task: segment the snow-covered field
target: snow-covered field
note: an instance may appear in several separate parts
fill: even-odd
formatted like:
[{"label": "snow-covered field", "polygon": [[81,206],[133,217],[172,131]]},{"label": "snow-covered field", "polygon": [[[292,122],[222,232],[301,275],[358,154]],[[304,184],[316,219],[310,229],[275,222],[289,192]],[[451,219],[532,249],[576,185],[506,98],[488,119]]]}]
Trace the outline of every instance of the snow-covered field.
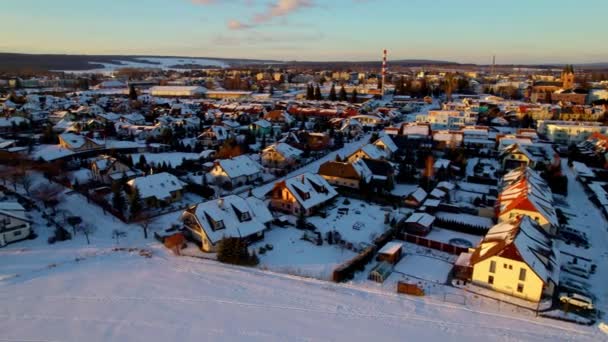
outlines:
[{"label": "snow-covered field", "polygon": [[110,73],[122,68],[154,68],[168,70],[168,69],[179,70],[184,70],[179,68],[174,68],[174,66],[191,65],[200,65],[206,67],[211,66],[224,68],[228,66],[228,64],[222,61],[209,59],[197,58],[183,58],[161,57],[138,57],[140,58],[135,58],[138,62],[130,60],[115,60],[116,64],[108,63],[91,62],[91,65],[103,65],[103,68],[73,71],[69,70],[61,70],[65,72],[76,73]]},{"label": "snow-covered field", "polygon": [[[571,340],[596,341],[602,338],[598,330],[544,319],[511,317],[473,311],[461,306],[363,289],[350,286],[297,278],[250,269],[225,266],[212,261],[174,257],[152,245],[153,258],[145,258],[136,253],[116,252],[66,263],[42,270],[22,273],[19,277],[0,281],[0,341],[192,341],[196,340],[311,341],[345,340],[362,341],[373,339],[385,341],[420,340],[480,341],[551,340]],[[45,257],[24,252],[19,255],[24,259]],[[59,246],[50,246],[48,253],[63,249]],[[6,266],[5,258],[1,258],[0,269]],[[0,252],[8,253],[13,247]]]}]

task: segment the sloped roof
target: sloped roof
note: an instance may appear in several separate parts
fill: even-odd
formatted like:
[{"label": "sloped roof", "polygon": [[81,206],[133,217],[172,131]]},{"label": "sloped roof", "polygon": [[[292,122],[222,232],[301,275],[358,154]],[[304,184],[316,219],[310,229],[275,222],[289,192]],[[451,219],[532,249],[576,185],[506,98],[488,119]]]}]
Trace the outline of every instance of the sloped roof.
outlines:
[{"label": "sloped roof", "polygon": [[320,175],[309,173],[304,173],[304,174],[290,178],[284,181],[285,185],[290,192],[296,199],[303,208],[308,209],[323,203],[337,196],[336,190]]},{"label": "sloped roof", "polygon": [[242,176],[252,176],[257,174],[262,171],[262,166],[258,163],[246,155],[242,155],[229,159],[225,159],[218,161],[219,165],[230,178],[236,178]]},{"label": "sloped roof", "polygon": [[132,187],[136,187],[138,189],[141,199],[153,197],[161,200],[165,200],[171,197],[171,192],[182,190],[185,184],[173,175],[166,172],[150,175],[133,179],[126,183]]},{"label": "sloped roof", "polygon": [[[235,195],[231,195],[222,198],[205,202],[197,205],[193,212],[196,217],[199,224],[205,232],[210,241],[214,244],[225,237],[246,237],[262,231],[267,227],[264,225],[272,220],[272,215],[266,206],[261,200],[250,197],[246,199]],[[223,223],[224,228],[215,230],[211,220]],[[239,216],[242,214],[248,215],[249,219]]]},{"label": "sloped roof", "polygon": [[530,218],[525,216],[512,221],[499,223],[490,229],[471,257],[471,264],[473,265],[493,256],[499,256],[515,260],[524,262],[545,282],[552,280],[556,282],[559,276],[558,252],[555,250],[550,236],[544,232],[542,228]]}]

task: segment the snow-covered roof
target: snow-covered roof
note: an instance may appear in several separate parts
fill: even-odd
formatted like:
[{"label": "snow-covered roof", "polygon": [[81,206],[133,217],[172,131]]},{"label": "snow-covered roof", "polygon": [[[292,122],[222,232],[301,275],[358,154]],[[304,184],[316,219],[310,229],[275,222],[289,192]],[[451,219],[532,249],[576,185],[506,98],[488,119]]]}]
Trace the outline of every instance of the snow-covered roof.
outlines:
[{"label": "snow-covered roof", "polygon": [[267,227],[264,225],[272,220],[272,215],[266,205],[260,200],[256,198],[250,197],[246,199],[235,195],[231,195],[226,197],[205,202],[197,205],[193,212],[199,224],[205,232],[210,241],[214,244],[225,237],[247,237],[258,233],[262,231]]},{"label": "snow-covered roof", "polygon": [[303,151],[293,147],[290,145],[286,143],[280,142],[270,145],[263,150],[263,152],[275,151],[281,155],[286,158],[296,159],[299,158]]},{"label": "snow-covered roof", "polygon": [[304,173],[304,174],[290,178],[285,180],[285,185],[303,208],[308,209],[323,203],[337,196],[336,190],[322,177],[316,174],[308,173]]},{"label": "snow-covered roof", "polygon": [[506,253],[503,256],[502,252],[507,246],[511,245],[515,246],[523,262],[530,266],[533,270],[542,280],[546,282],[550,279],[557,282],[559,275],[558,253],[554,248],[551,237],[544,232],[536,222],[527,216],[508,222],[502,222],[494,226],[489,230],[484,239],[473,254],[471,259],[474,264],[495,255],[507,257],[513,253]]},{"label": "snow-covered roof", "polygon": [[172,192],[182,190],[185,184],[173,175],[166,172],[150,175],[133,179],[127,182],[131,187],[136,187],[138,190],[142,199],[153,197],[159,200],[166,200],[172,198]]},{"label": "snow-covered roof", "polygon": [[429,214],[425,213],[417,212],[418,213],[414,213],[408,217],[405,221],[407,223],[416,223],[428,228],[432,225],[435,219],[435,217]]},{"label": "snow-covered roof", "polygon": [[394,241],[390,241],[381,248],[378,252],[378,254],[393,254],[400,250],[403,246],[403,242]]},{"label": "snow-covered roof", "polygon": [[217,162],[220,167],[222,168],[229,178],[236,178],[242,176],[252,176],[258,174],[262,171],[262,166],[258,163],[246,155],[242,155],[229,159],[224,159]]}]

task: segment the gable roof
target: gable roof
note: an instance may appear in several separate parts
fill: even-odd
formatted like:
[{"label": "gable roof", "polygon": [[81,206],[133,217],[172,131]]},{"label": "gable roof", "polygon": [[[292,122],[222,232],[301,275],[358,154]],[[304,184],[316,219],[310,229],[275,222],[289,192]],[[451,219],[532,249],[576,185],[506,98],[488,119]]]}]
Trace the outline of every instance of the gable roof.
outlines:
[{"label": "gable roof", "polygon": [[246,155],[242,155],[230,159],[226,159],[220,160],[217,163],[224,171],[228,176],[230,178],[236,178],[242,176],[252,176],[258,174],[262,171],[262,166],[258,163]]},{"label": "gable roof", "polygon": [[552,280],[556,282],[559,276],[558,252],[554,248],[552,240],[548,234],[535,222],[530,218],[525,216],[512,221],[499,223],[490,229],[480,244],[475,250],[471,257],[471,266],[493,256],[498,256],[524,262],[545,282]]},{"label": "gable roof", "polygon": [[[272,215],[266,205],[260,200],[254,197],[244,198],[235,195],[232,195],[222,198],[201,203],[192,209],[187,210],[195,216],[200,226],[205,232],[205,233],[213,245],[225,237],[247,237],[258,233],[262,231],[267,227],[264,225],[272,220]],[[222,221],[224,228],[215,230],[212,221]],[[245,214],[250,217],[244,220],[240,215]]]},{"label": "gable roof", "polygon": [[337,177],[340,178],[362,180],[368,181],[371,179],[372,173],[361,158],[353,163],[344,162],[330,161],[324,163],[320,165],[318,173],[323,176]]},{"label": "gable roof", "polygon": [[133,179],[127,182],[129,186],[138,188],[141,199],[153,197],[163,201],[172,197],[171,193],[183,189],[185,184],[173,175],[166,172],[150,175]]},{"label": "gable roof", "polygon": [[304,174],[287,179],[284,182],[285,186],[303,208],[308,209],[323,203],[337,196],[337,192],[322,176],[310,173],[304,173]]}]

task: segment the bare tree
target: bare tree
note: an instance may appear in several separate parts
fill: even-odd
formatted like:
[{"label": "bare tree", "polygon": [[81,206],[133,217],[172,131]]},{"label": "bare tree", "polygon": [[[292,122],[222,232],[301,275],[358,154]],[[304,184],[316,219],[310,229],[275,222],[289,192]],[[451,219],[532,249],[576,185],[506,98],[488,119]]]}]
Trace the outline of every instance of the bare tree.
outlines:
[{"label": "bare tree", "polygon": [[153,217],[146,213],[142,213],[137,217],[137,221],[141,227],[144,233],[144,238],[147,239],[148,237],[148,232],[151,227],[154,223],[154,221],[155,221]]},{"label": "bare tree", "polygon": [[55,212],[55,208],[59,203],[59,202],[63,188],[53,183],[43,184],[39,186],[32,191],[34,197],[43,203],[45,207],[51,207]]},{"label": "bare tree", "polygon": [[77,226],[76,230],[84,234],[86,238],[87,244],[90,244],[90,241],[89,236],[94,233],[96,229],[94,225],[84,223]]},{"label": "bare tree", "polygon": [[22,187],[23,187],[26,192],[27,195],[30,196],[30,191],[33,184],[33,178],[31,174],[25,173],[21,179],[20,179]]},{"label": "bare tree", "polygon": [[116,244],[119,244],[119,239],[127,236],[126,232],[116,229],[115,228],[112,232],[112,238],[116,240]]}]

